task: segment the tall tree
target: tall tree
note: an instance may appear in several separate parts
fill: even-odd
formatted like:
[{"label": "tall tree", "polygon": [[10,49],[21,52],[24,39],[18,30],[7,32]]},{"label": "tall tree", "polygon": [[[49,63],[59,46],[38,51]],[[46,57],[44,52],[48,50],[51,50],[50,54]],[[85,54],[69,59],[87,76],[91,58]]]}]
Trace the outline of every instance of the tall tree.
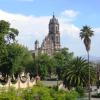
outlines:
[{"label": "tall tree", "polygon": [[73,59],[73,53],[68,51],[70,50],[67,48],[62,48],[60,51],[55,53],[54,56],[55,63],[56,73],[58,77],[58,79],[62,79],[63,72],[65,67],[67,66],[69,61]]},{"label": "tall tree", "polygon": [[32,62],[32,56],[29,52],[28,49],[21,45],[17,43],[15,38],[16,38],[17,35],[18,37],[18,33],[19,33],[17,29],[13,28],[10,27],[10,23],[6,21],[2,20],[0,20],[0,72],[5,75],[7,74],[8,75],[12,75],[21,71],[24,70],[26,71],[27,67],[29,64],[30,63]]},{"label": "tall tree", "polygon": [[18,34],[19,33],[17,29],[13,28],[10,27],[10,23],[3,20],[0,20],[0,67],[4,65],[5,63],[6,65],[6,59],[5,59],[7,55],[7,44],[11,42],[15,41],[15,38]]},{"label": "tall tree", "polygon": [[96,68],[97,79],[96,83],[97,87],[98,90],[100,86],[100,61],[96,63],[95,62]]},{"label": "tall tree", "polygon": [[12,44],[8,44],[7,47],[7,55],[5,59],[6,61],[5,65],[4,63],[3,66],[0,67],[0,72],[2,72],[2,74],[11,76],[15,74],[20,74],[20,72],[25,71],[31,62],[33,61],[32,56],[29,52],[28,49],[19,44],[15,43],[10,43]]},{"label": "tall tree", "polygon": [[[88,26],[83,26],[83,28],[79,31],[81,31],[80,34],[80,38],[83,39],[84,43],[84,44],[86,48],[88,59],[88,65],[89,63],[89,54],[91,42],[91,39],[90,38],[94,35],[94,31]],[[90,90],[90,67],[89,70],[89,83],[88,81],[89,85],[89,100],[91,100],[91,99],[90,95],[91,97]]]},{"label": "tall tree", "polygon": [[[40,55],[36,56],[34,62],[35,60],[35,67],[38,65],[38,73],[42,80],[43,79],[44,79],[46,75],[49,75],[47,74],[51,75],[53,66],[54,66],[54,62],[50,56],[46,54],[38,54]],[[36,69],[37,68],[35,68],[35,69]],[[36,72],[35,71],[35,73],[36,73]]]},{"label": "tall tree", "polygon": [[18,32],[19,33],[17,29],[13,28],[10,27],[10,23],[6,21],[2,20],[0,20],[0,38],[2,41],[0,42],[4,43],[2,42],[9,43],[10,43],[11,39],[13,41],[15,41],[15,37],[18,36]]}]

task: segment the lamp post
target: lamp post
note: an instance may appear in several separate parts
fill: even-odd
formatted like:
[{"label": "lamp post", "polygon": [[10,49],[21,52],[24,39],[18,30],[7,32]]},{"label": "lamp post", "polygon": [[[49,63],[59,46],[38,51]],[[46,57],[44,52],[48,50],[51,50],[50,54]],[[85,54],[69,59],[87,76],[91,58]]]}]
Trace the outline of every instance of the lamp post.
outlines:
[{"label": "lamp post", "polygon": [[40,80],[39,73],[39,46],[37,46],[37,58],[36,71],[36,83],[37,85],[37,81]]},{"label": "lamp post", "polygon": [[88,69],[89,73],[89,81],[88,85],[89,91],[89,100],[91,100],[91,92],[90,83],[91,85],[90,78],[90,71],[89,58],[89,51],[87,52],[88,54],[88,65],[89,71]]},{"label": "lamp post", "polygon": [[36,70],[36,74],[38,77],[38,49],[37,51],[37,61],[36,68],[37,66]]},{"label": "lamp post", "polygon": [[56,70],[57,76],[57,80],[56,78],[57,82],[57,90],[58,88],[58,84],[60,71],[59,67],[58,66]]},{"label": "lamp post", "polygon": [[57,76],[57,90],[58,88],[58,74]]},{"label": "lamp post", "polygon": [[37,58],[37,62],[36,64],[36,59],[35,59],[36,71],[36,84],[38,80],[40,80],[39,74],[38,71],[39,63],[38,65],[39,62],[38,61],[39,57],[38,59],[39,53],[39,41],[37,39],[35,42],[35,54]]}]

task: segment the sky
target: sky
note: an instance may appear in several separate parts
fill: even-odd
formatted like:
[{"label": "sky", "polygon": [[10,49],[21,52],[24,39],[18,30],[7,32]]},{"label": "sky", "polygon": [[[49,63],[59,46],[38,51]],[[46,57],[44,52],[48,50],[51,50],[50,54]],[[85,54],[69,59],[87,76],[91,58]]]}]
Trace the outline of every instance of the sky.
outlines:
[{"label": "sky", "polygon": [[41,46],[41,43],[44,38],[48,33],[48,26],[49,22],[52,17],[54,11],[55,16],[58,20],[60,25],[61,43],[61,46],[69,48],[69,51],[74,53],[76,56],[81,56],[86,55],[86,52],[85,47],[82,40],[79,37],[80,29],[85,25],[89,25],[87,26],[91,27],[94,32],[94,36],[91,39],[91,46],[90,55],[98,57],[100,57],[100,47],[99,49],[100,40],[100,0],[0,0],[0,20],[4,20],[8,21],[11,25],[11,27],[16,28],[19,30],[19,35],[17,38],[18,42],[23,45],[29,48],[29,50],[35,49],[34,48],[34,42],[35,40],[39,40]]}]

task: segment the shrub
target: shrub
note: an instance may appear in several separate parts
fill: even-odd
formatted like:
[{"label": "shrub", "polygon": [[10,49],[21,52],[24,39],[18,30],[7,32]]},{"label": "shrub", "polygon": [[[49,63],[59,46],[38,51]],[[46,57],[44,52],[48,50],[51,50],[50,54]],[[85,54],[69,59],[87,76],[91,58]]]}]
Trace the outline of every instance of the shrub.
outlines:
[{"label": "shrub", "polygon": [[100,93],[96,93],[98,94],[92,95],[93,98],[100,98]]},{"label": "shrub", "polygon": [[1,91],[0,96],[0,100],[22,100],[22,97],[17,95],[17,93],[20,93],[20,91],[14,89],[16,88],[11,87],[7,90],[7,89]]},{"label": "shrub", "polygon": [[66,100],[77,100],[78,96],[78,93],[77,92],[72,90],[72,91],[67,92],[66,95]]},{"label": "shrub", "polygon": [[36,99],[41,100],[53,100],[50,94],[50,92],[49,88],[42,86],[43,87],[39,86],[35,86],[31,89],[26,90],[28,89],[26,89],[24,92],[24,100],[38,100]]},{"label": "shrub", "polygon": [[79,86],[78,87],[77,86],[75,90],[78,92],[78,93],[80,97],[83,97],[85,95],[85,91],[83,87]]},{"label": "shrub", "polygon": [[16,90],[16,89],[12,87],[10,88],[8,89],[10,90],[5,89],[1,89],[0,92],[0,100],[77,100],[77,92],[73,91],[66,91],[60,90],[60,91],[53,88],[50,88],[46,87],[39,85],[41,86],[33,86],[33,88],[21,89]]},{"label": "shrub", "polygon": [[77,100],[78,96],[78,93],[75,91],[67,91],[59,90],[57,91],[53,89],[51,89],[51,95],[53,98],[53,100]]}]

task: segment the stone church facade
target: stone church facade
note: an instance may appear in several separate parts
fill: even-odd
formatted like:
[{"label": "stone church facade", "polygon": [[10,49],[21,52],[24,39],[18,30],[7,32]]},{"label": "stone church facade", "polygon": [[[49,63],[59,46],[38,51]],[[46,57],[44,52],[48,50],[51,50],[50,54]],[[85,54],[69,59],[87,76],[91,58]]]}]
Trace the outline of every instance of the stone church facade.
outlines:
[{"label": "stone church facade", "polygon": [[53,15],[54,16],[50,19],[49,26],[49,30],[48,34],[44,39],[40,47],[39,46],[39,42],[37,39],[35,42],[35,53],[36,55],[39,50],[41,53],[48,53],[46,54],[51,55],[55,52],[59,51],[60,49],[60,45],[61,47],[60,42],[60,38],[59,25],[58,19],[55,19],[57,18]]}]

